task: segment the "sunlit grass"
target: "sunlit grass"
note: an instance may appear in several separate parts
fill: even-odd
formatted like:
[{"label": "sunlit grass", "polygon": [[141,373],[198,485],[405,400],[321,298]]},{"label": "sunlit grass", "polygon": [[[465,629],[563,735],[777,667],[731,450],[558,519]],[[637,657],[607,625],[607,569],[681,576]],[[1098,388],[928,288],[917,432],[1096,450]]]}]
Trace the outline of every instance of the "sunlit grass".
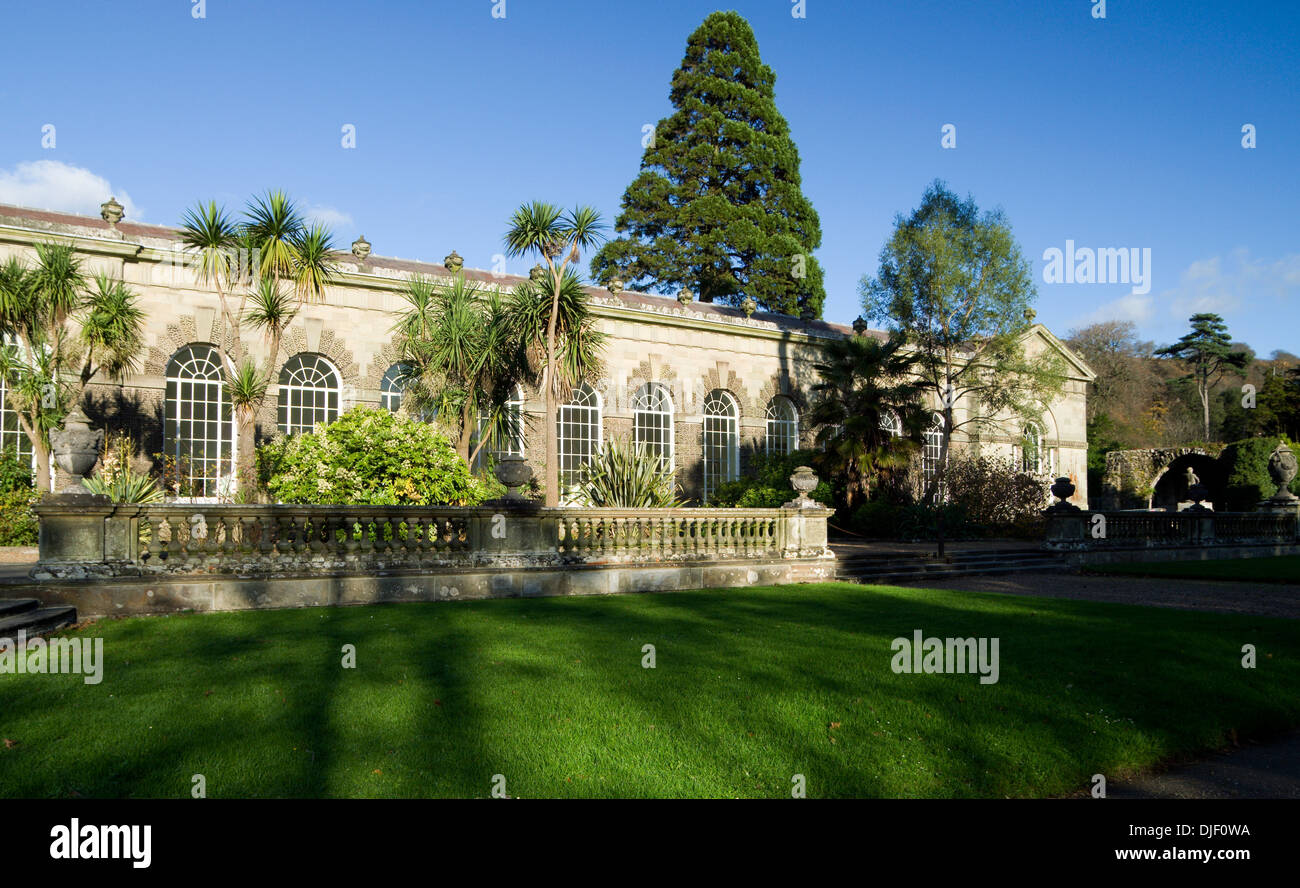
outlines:
[{"label": "sunlit grass", "polygon": [[[827,584],[637,596],[557,598],[211,614],[103,621],[73,634],[104,637],[106,665],[103,683],[88,686],[77,676],[0,675],[0,782],[0,797],[188,796],[193,775],[204,774],[209,796],[487,796],[498,773],[513,796],[789,796],[793,774],[806,776],[808,796],[1034,796],[1062,794],[1086,786],[1093,773],[1112,775],[1222,743],[1229,731],[1256,735],[1300,724],[1300,624],[1293,621],[1072,601],[889,587]],[[927,636],[1000,637],[1000,682],[983,686],[976,675],[894,674],[890,641],[919,629]],[[1257,646],[1259,668],[1242,669],[1240,648]],[[356,645],[357,669],[341,669],[344,644]],[[656,669],[642,668],[645,644],[655,645]]]}]

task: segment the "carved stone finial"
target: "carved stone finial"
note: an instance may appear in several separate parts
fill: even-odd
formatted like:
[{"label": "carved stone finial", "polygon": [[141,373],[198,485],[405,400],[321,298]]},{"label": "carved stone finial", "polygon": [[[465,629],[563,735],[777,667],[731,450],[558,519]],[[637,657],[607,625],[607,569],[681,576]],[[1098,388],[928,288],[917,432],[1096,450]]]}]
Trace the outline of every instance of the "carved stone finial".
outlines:
[{"label": "carved stone finial", "polygon": [[853,321],[852,328],[856,335],[863,335],[868,329],[868,324],[863,317],[859,316]]},{"label": "carved stone finial", "polygon": [[364,263],[371,251],[371,244],[361,235],[351,244],[351,251],[356,258]]},{"label": "carved stone finial", "polygon": [[119,237],[123,236],[116,226],[124,217],[124,207],[111,196],[110,199],[101,205],[101,218],[108,223],[109,232],[111,236]]},{"label": "carved stone finial", "polygon": [[624,290],[624,282],[620,279],[616,277],[609,282],[608,289],[610,293],[616,296]]},{"label": "carved stone finial", "polygon": [[752,317],[757,309],[757,302],[750,296],[746,296],[741,305],[741,309],[746,317]]},{"label": "carved stone finial", "polygon": [[444,266],[450,271],[454,273],[463,270],[464,261],[454,249],[444,260]]},{"label": "carved stone finial", "polygon": [[677,300],[684,306],[688,305],[694,300],[694,294],[689,288],[683,288],[677,295]]}]

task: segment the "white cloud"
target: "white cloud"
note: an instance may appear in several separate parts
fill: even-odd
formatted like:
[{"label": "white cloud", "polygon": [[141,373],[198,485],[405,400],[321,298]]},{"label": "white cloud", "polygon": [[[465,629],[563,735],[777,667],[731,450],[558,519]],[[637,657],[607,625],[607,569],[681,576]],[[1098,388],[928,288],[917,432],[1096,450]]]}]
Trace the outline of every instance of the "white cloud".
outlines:
[{"label": "white cloud", "polygon": [[20,162],[11,170],[0,170],[0,202],[36,209],[44,209],[99,217],[100,205],[112,195],[125,209],[125,218],[130,221],[142,221],[139,209],[125,190],[112,188],[108,180],[86,169],[52,160],[41,160],[32,162]]},{"label": "white cloud", "polygon": [[1292,253],[1272,262],[1252,258],[1246,248],[1240,248],[1228,254],[1195,261],[1181,274],[1177,286],[1161,293],[1162,300],[1168,300],[1170,314],[1182,320],[1195,313],[1206,312],[1224,314],[1243,309],[1247,310],[1271,301],[1290,303],[1300,298],[1300,253]]},{"label": "white cloud", "polygon": [[1154,302],[1152,296],[1129,293],[1099,306],[1093,312],[1077,317],[1069,326],[1073,328],[1082,328],[1094,323],[1109,321],[1130,321],[1140,325],[1150,320],[1153,314]]},{"label": "white cloud", "polygon": [[347,213],[332,207],[319,205],[311,205],[303,208],[302,215],[309,225],[318,223],[335,230],[348,229],[355,227],[352,217]]}]

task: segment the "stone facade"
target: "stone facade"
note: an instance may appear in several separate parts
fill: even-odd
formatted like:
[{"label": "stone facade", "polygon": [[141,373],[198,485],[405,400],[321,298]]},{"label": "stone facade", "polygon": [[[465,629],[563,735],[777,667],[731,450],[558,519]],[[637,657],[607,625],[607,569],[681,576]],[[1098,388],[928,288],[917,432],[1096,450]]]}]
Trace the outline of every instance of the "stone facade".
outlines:
[{"label": "stone facade", "polygon": [[[813,432],[805,422],[820,346],[831,338],[855,335],[845,326],[760,313],[747,318],[741,310],[696,302],[685,307],[673,299],[591,288],[593,309],[607,340],[605,372],[599,382],[604,438],[630,436],[633,422],[632,397],[643,382],[661,382],[672,394],[676,473],[684,498],[699,501],[703,486],[702,433],[704,402],[711,390],[727,391],[738,407],[738,448],[742,472],[750,455],[767,446],[766,405],[776,395],[788,396],[798,410],[800,443],[811,445]],[[121,277],[138,295],[148,317],[147,358],[122,387],[97,380],[87,412],[98,422],[133,433],[146,454],[162,452],[167,361],[180,349],[195,343],[224,344],[217,292],[197,283],[171,229],[119,221],[111,232],[102,219],[0,206],[0,260],[12,254],[32,258],[34,243],[55,237],[73,242],[84,258],[86,270]],[[337,373],[341,405],[379,403],[381,379],[398,355],[391,329],[404,280],[412,274],[447,275],[444,267],[383,257],[342,253],[340,278],[323,303],[305,305],[284,337],[277,364],[299,354],[322,356]],[[1066,391],[1049,409],[1044,437],[1055,473],[1069,475],[1079,489],[1073,501],[1087,505],[1085,395],[1092,372],[1040,324],[1030,329],[1028,351],[1057,350],[1065,357],[1070,376]],[[532,461],[542,454],[542,399],[532,390],[525,396],[525,457]],[[976,443],[958,438],[955,444],[1015,457],[1021,430],[1008,428],[1005,434],[985,435]],[[464,275],[486,287],[511,288],[521,278],[467,269]],[[259,418],[259,434],[265,437],[276,431],[275,385]],[[244,339],[259,360],[265,360],[265,344],[246,332]]]}]

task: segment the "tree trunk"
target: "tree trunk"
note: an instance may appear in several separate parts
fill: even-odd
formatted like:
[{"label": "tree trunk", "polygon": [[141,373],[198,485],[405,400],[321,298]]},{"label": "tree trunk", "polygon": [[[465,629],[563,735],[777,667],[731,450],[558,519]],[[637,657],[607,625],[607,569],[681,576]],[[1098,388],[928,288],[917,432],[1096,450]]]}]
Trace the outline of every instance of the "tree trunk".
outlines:
[{"label": "tree trunk", "polygon": [[[545,505],[549,507],[559,506],[559,488],[557,400],[555,394],[550,363],[549,359],[545,382],[545,408],[546,414],[544,418],[545,462]],[[553,348],[549,348],[549,352],[553,353]]]},{"label": "tree trunk", "polygon": [[256,411],[252,409],[241,409],[236,411],[237,419],[237,437],[236,474],[238,489],[249,502],[257,490],[255,447],[256,443]]},{"label": "tree trunk", "polygon": [[1207,444],[1210,440],[1210,414],[1209,391],[1208,385],[1202,388],[1201,397],[1203,405],[1204,417],[1204,439]]},{"label": "tree trunk", "polygon": [[37,490],[42,493],[50,492],[52,488],[51,479],[51,454],[41,442],[32,441],[36,462],[35,479],[35,485]]},{"label": "tree trunk", "polygon": [[472,465],[470,461],[470,447],[472,436],[472,400],[467,396],[461,411],[461,428],[456,447],[458,454],[472,471]]}]

